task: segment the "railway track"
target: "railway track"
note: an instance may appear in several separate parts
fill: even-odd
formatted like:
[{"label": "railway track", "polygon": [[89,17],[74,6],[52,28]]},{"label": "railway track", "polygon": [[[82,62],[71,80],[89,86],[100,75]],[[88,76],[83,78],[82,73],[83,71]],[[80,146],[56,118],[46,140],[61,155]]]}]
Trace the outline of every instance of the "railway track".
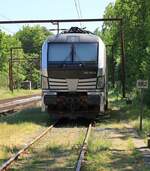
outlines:
[{"label": "railway track", "polygon": [[41,96],[39,95],[36,95],[32,96],[26,96],[25,98],[25,95],[22,99],[21,97],[12,99],[5,100],[1,100],[0,103],[0,116],[6,115],[17,111],[28,107],[33,105],[35,103],[39,102],[41,100]]},{"label": "railway track", "polygon": [[28,149],[32,146],[30,145],[32,145],[40,139],[49,131],[57,124],[57,122],[55,123],[50,126],[45,130],[38,136],[35,138],[28,144],[23,148],[20,150],[13,156],[7,161],[1,166],[3,167],[0,167],[0,171],[3,171],[7,169],[14,161],[18,159],[18,157],[22,154]]},{"label": "railway track", "polygon": [[[59,124],[60,120],[56,122],[43,131],[40,135],[35,138],[24,147],[20,150],[13,156],[0,167],[0,171],[2,171],[7,170],[10,166],[15,161],[27,150],[34,144],[39,140],[43,138],[41,137],[45,137],[43,136],[45,135],[57,125]],[[80,152],[76,163],[76,167],[75,165],[74,167],[76,171],[80,171],[82,164],[82,163],[84,159],[85,153],[87,149],[88,139],[89,138],[92,126],[92,124],[90,123],[87,128],[84,138],[83,143],[81,147]]]},{"label": "railway track", "polygon": [[81,169],[82,163],[84,159],[85,153],[87,150],[88,141],[90,134],[92,126],[92,124],[89,124],[85,137],[84,141],[83,142],[82,149],[81,147],[80,153],[77,164],[76,169],[76,171],[80,171]]}]

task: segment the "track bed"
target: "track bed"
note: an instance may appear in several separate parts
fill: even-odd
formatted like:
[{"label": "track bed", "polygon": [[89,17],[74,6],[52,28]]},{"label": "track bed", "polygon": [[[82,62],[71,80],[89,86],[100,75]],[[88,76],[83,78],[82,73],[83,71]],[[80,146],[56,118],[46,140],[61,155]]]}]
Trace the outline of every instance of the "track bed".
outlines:
[{"label": "track bed", "polygon": [[40,95],[29,95],[31,96],[26,96],[14,98],[2,100],[0,102],[0,116],[1,116],[13,113],[13,112],[18,111],[23,109],[32,107],[37,105],[38,103],[39,101],[40,103],[41,97]]},{"label": "track bed", "polygon": [[60,127],[62,128],[53,128],[52,131],[47,134],[47,135],[34,145],[22,156],[19,159],[15,164],[10,167],[10,170],[23,170],[30,171],[34,170],[38,171],[45,170],[51,170],[55,171],[56,170],[66,170],[70,171],[75,169],[76,164],[80,149],[86,129],[87,128],[76,128],[78,127],[70,128],[64,128]]}]

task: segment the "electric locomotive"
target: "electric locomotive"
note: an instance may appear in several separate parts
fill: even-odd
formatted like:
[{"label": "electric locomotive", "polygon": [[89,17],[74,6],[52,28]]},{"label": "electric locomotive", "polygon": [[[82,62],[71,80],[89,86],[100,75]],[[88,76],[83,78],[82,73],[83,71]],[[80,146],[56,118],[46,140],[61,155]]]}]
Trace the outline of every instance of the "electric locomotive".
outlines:
[{"label": "electric locomotive", "polygon": [[43,112],[46,108],[49,112],[51,117],[54,118],[68,117],[71,118],[83,117],[88,118],[95,118],[99,113],[103,113],[107,107],[107,82],[106,51],[105,46],[102,40],[97,36],[90,32],[80,28],[76,27],[72,27],[68,30],[48,37],[43,44],[42,49],[41,77],[42,81],[42,108]]}]

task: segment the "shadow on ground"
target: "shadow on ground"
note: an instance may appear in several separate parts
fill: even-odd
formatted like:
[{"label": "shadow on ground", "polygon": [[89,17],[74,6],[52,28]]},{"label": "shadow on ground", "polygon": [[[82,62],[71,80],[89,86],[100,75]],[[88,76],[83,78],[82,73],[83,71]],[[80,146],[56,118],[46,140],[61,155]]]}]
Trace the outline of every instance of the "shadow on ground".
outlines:
[{"label": "shadow on ground", "polygon": [[46,123],[46,125],[50,125],[52,122],[49,117],[48,113],[44,112],[41,112],[41,108],[34,108],[32,109],[28,109],[15,113],[11,115],[4,116],[0,118],[0,123],[16,124],[20,124],[26,122],[30,122],[35,123],[40,125],[41,124]]},{"label": "shadow on ground", "polygon": [[[4,116],[0,118],[0,123],[16,124],[20,124],[26,122],[30,122],[35,123],[41,125],[46,124],[47,126],[53,123],[54,123],[55,120],[53,120],[50,118],[50,114],[49,114],[46,112],[41,112],[41,108],[35,108],[31,109],[27,109],[20,112],[15,113],[15,114]],[[72,127],[79,126],[77,127],[84,126],[88,126],[89,123],[94,122],[93,120],[82,118],[72,119],[64,118],[59,121],[59,123],[55,126],[58,127]]]}]

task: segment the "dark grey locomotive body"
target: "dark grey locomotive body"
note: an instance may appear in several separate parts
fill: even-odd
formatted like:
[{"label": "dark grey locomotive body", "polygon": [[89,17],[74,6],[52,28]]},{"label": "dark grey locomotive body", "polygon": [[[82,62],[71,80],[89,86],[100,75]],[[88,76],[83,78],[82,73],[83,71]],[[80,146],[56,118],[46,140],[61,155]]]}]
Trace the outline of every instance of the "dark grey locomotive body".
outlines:
[{"label": "dark grey locomotive body", "polygon": [[[104,112],[104,110],[107,105],[107,96],[106,59],[105,46],[101,39],[93,34],[81,32],[81,33],[68,32],[66,33],[62,33],[48,37],[44,43],[42,49],[42,63],[41,67],[42,81],[42,108],[43,112],[46,108],[55,116],[52,117],[64,117],[66,116],[71,118],[82,117],[93,118],[100,112]],[[54,111],[58,111],[55,114]]]}]

